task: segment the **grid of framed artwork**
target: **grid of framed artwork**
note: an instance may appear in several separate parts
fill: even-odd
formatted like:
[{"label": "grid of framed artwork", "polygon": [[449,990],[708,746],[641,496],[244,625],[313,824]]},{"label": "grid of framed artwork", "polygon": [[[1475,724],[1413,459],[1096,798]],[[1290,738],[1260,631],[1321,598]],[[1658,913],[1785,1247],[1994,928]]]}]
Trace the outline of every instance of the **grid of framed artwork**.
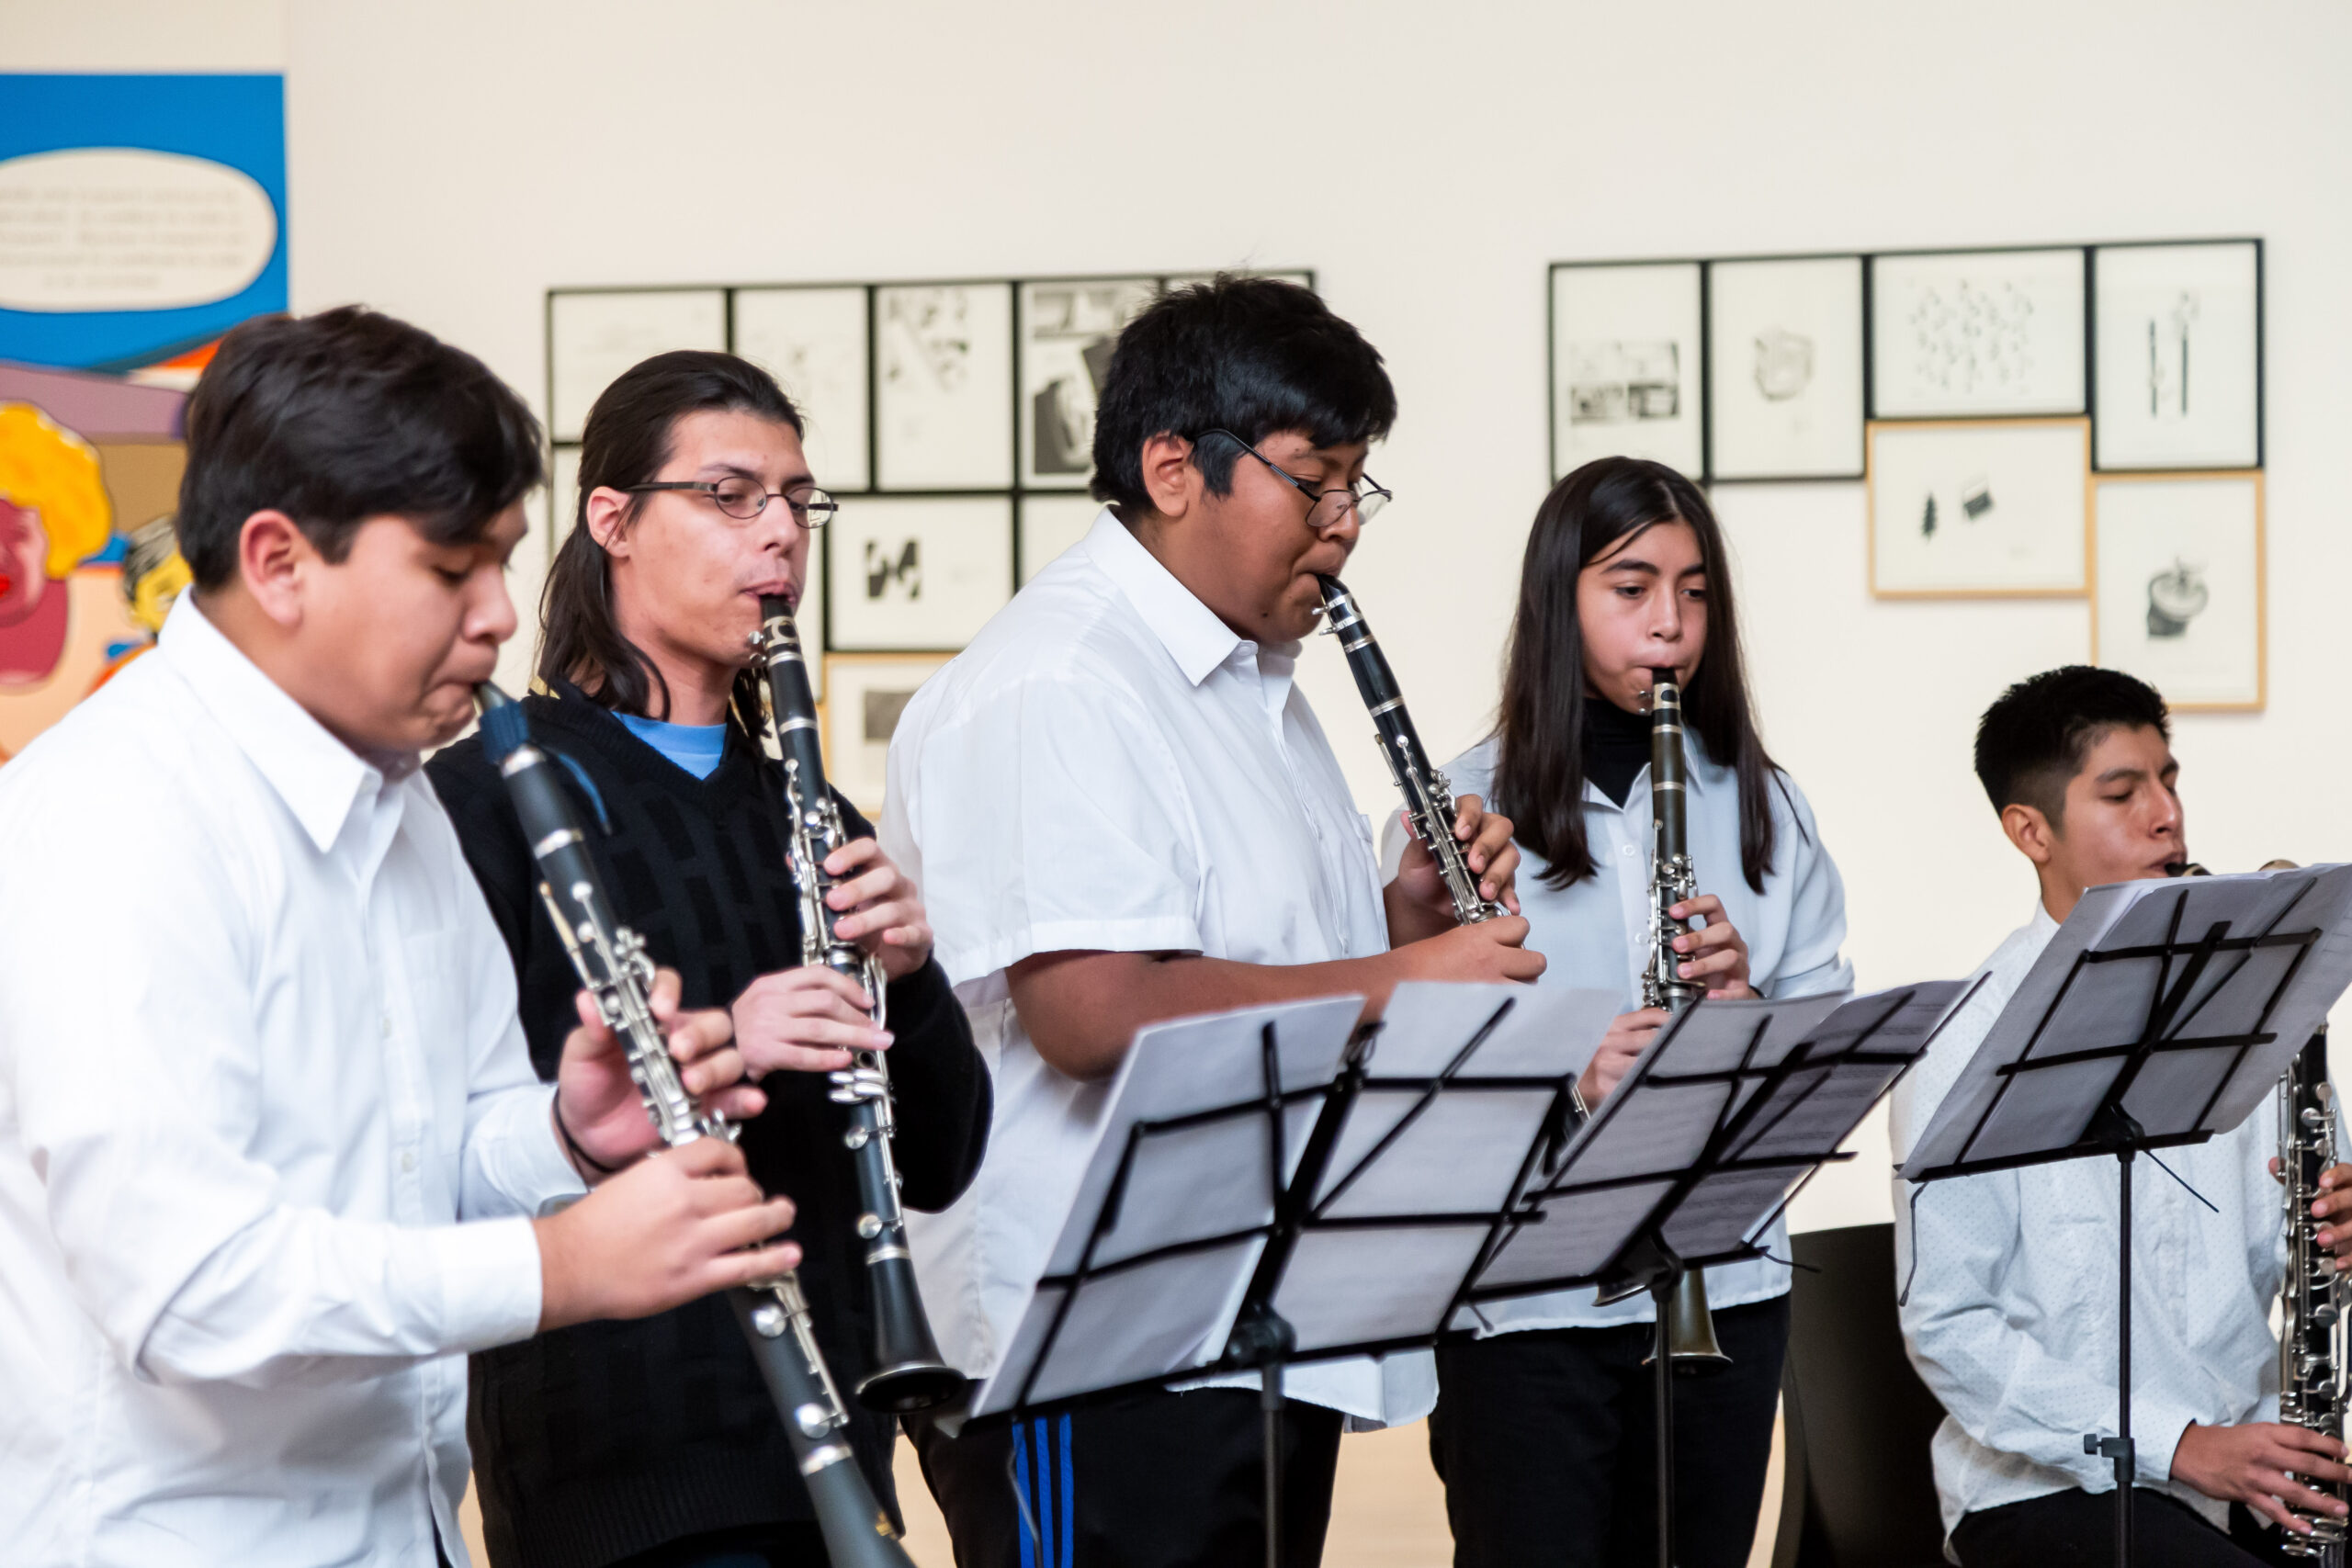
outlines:
[{"label": "grid of framed artwork", "polygon": [[[1159,293],[1210,276],[1170,273],[1147,276],[909,282],[551,289],[547,297],[548,400],[554,458],[551,504],[559,538],[575,516],[579,441],[594,400],[624,370],[651,355],[681,347],[732,351],[770,369],[802,411],[812,472],[842,503],[834,522],[817,535],[799,623],[825,652],[816,673],[836,782],[861,807],[879,804],[881,757],[905,699],[1045,565],[1084,534],[1100,509],[1089,496],[1096,393],[1119,331]],[[1261,272],[1314,288],[1310,271]]]},{"label": "grid of framed artwork", "polygon": [[1594,457],[1624,453],[1662,461],[1705,483],[1860,479],[1868,489],[1870,586],[1883,599],[2069,596],[2091,601],[2094,660],[2143,674],[2183,708],[2258,708],[2263,702],[2263,246],[2257,238],[1907,252],[1555,264],[1549,276],[1550,449],[1555,478]]}]

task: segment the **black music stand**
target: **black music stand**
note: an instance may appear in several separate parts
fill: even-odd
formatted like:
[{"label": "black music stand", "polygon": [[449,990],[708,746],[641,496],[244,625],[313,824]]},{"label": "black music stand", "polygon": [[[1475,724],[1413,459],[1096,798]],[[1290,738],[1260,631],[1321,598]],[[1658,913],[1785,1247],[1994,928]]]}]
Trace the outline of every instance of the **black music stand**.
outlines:
[{"label": "black music stand", "polygon": [[[1069,1217],[996,1374],[974,1395],[972,1420],[1026,1413],[1224,1372],[1259,1371],[1264,1414],[1268,1563],[1278,1565],[1282,1535],[1280,1430],[1287,1365],[1430,1345],[1476,1256],[1517,1201],[1537,1145],[1565,1130],[1573,1085],[1619,1007],[1608,993],[1410,982],[1396,987],[1381,1025],[1356,1032],[1362,998],[1342,997],[1181,1021],[1142,1031],[1128,1055]],[[1453,1224],[1464,1233],[1428,1282],[1363,1222],[1399,1202],[1412,1211],[1385,1228]],[[1460,1212],[1427,1214],[1431,1193],[1468,1194]],[[1407,1077],[1369,1079],[1365,1068],[1374,1054]]]},{"label": "black music stand", "polygon": [[2132,1190],[2135,1156],[2143,1151],[2197,1144],[2235,1128],[2268,1092],[2352,977],[2352,866],[2320,866],[2277,873],[2113,885],[2088,890],[2061,927],[1936,1111],[1899,1172],[1914,1184],[2089,1156],[2115,1158],[2119,1175],[2118,1422],[2113,1435],[2086,1434],[2084,1450],[2112,1461],[2116,1485],[2116,1562],[2129,1568],[2135,1451],[2131,1427]]},{"label": "black music stand", "polygon": [[[1589,1282],[1624,1257],[1646,1231],[1670,1235],[1680,1212],[1705,1210],[1740,1246],[1694,1249],[1693,1260],[1736,1257],[1905,1065],[1950,997],[1920,987],[1855,1003],[1824,1025],[1838,1001],[1707,1004],[1676,1021],[1584,1132],[1574,1127],[1570,1089],[1621,1003],[1609,993],[1425,983],[1398,987],[1377,1033],[1349,1035],[1355,998],[1254,1010],[1161,1026],[1139,1035],[1067,1226],[996,1374],[975,1397],[974,1419],[1013,1415],[1222,1371],[1259,1370],[1266,1415],[1269,1563],[1280,1560],[1279,1420],[1288,1364],[1425,1348],[1479,1326],[1478,1303]],[[1659,1167],[1658,1108],[1688,1123],[1692,1087],[1710,1101],[1695,1142],[1677,1154],[1707,1156],[1707,1170]],[[1657,1066],[1695,1055],[1721,1013],[1747,1055],[1707,1082]],[[1629,1162],[1653,1173],[1637,1184],[1614,1173]],[[1566,1237],[1572,1257],[1527,1238]],[[1250,1079],[1255,1092],[1238,1101],[1227,1085]]]},{"label": "black music stand", "polygon": [[1822,1165],[1852,1157],[1838,1148],[1919,1054],[1962,994],[1961,983],[1935,981],[1847,1000],[1838,997],[1694,1004],[1664,1027],[1578,1138],[1532,1188],[1521,1223],[1510,1227],[1482,1268],[1465,1305],[1540,1291],[1597,1283],[1603,1302],[1646,1291],[1656,1303],[1655,1374],[1658,1563],[1674,1567],[1674,1429],[1668,1305],[1685,1270],[1761,1255],[1756,1241]]}]

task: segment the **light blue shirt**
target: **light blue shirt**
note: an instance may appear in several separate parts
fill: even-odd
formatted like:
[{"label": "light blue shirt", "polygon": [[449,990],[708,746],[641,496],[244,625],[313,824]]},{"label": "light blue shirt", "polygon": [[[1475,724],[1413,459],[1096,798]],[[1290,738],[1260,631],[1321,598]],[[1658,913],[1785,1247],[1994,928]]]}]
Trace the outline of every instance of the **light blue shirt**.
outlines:
[{"label": "light blue shirt", "polygon": [[[1947,1533],[1967,1514],[2071,1489],[2112,1495],[2112,1461],[2082,1452],[2084,1434],[2114,1431],[2117,1409],[2119,1179],[2112,1159],[2081,1158],[1938,1181],[1919,1187],[1894,1179],[1897,1269],[1910,1276],[1899,1315],[1912,1363],[1948,1413],[1932,1440],[1933,1469]],[[2279,1360],[2270,1314],[2287,1266],[2280,1189],[2267,1168],[2278,1137],[2276,1112],[2258,1112],[2207,1143],[2163,1151],[2177,1182],[2149,1160],[2134,1162],[2132,1240],[2133,1424],[2137,1486],[2160,1489],[2226,1529],[2227,1507],[2170,1475],[2177,1442],[2189,1423],[2226,1426],[2277,1420]],[[1898,1166],[2059,928],[2037,899],[2031,920],[2008,937],[1978,973],[1984,982],[1894,1091],[1890,1136]]]},{"label": "light blue shirt", "polygon": [[[1749,886],[1741,869],[1737,781],[1733,771],[1708,759],[1694,732],[1690,737],[1686,834],[1701,892],[1716,895],[1750,950],[1750,984],[1773,998],[1836,993],[1852,988],[1852,966],[1839,954],[1846,929],[1842,883],[1801,790],[1784,774],[1776,775],[1770,794],[1776,849],[1760,894]],[[1563,889],[1540,880],[1549,863],[1522,847],[1516,890],[1531,929],[1526,945],[1548,960],[1539,986],[1606,989],[1621,993],[1629,1011],[1640,1007],[1640,978],[1648,942],[1651,814],[1648,769],[1642,770],[1621,807],[1588,781],[1584,824],[1597,873]],[[1588,1288],[1483,1304],[1492,1332],[1648,1323],[1655,1314],[1645,1294],[1600,1307]],[[1705,1270],[1710,1305],[1723,1307],[1767,1300],[1789,1290],[1790,1270],[1783,1263],[1759,1258]],[[1492,802],[1497,742],[1490,739],[1444,765],[1453,791]],[[1399,815],[1390,816],[1384,831],[1384,869],[1393,876],[1408,839]],[[1777,1221],[1760,1242],[1779,1258],[1787,1257],[1786,1224]]]},{"label": "light blue shirt", "polygon": [[723,756],[726,725],[685,726],[616,712],[616,716],[631,732],[655,749],[676,766],[700,779],[707,779],[717,768]]}]

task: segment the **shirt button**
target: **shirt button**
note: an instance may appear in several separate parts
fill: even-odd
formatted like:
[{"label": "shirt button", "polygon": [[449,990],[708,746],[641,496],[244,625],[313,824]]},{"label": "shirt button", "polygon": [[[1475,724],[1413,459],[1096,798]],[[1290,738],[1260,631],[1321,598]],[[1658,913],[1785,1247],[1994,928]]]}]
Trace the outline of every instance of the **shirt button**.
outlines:
[{"label": "shirt button", "polygon": [[379,1016],[379,1025],[382,1037],[386,1039],[391,1038],[393,1033],[393,1022],[388,1011]]},{"label": "shirt button", "polygon": [[1634,846],[1627,844],[1621,846],[1621,854],[1629,857],[1634,853]]},{"label": "shirt button", "polygon": [[405,1174],[412,1174],[416,1170],[417,1161],[414,1150],[402,1150],[400,1160],[401,1170]]}]

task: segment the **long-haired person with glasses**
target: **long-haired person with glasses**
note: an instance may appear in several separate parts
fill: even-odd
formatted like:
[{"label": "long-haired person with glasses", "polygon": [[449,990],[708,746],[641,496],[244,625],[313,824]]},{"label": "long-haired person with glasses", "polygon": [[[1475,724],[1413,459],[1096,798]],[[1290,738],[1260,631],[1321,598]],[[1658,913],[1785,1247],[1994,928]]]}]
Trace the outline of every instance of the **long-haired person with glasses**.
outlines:
[{"label": "long-haired person with glasses", "polygon": [[[1657,669],[1672,668],[1683,687],[1686,833],[1700,892],[1670,913],[1701,928],[1679,938],[1680,976],[1716,997],[1796,997],[1848,989],[1842,884],[1801,790],[1766,754],[1753,716],[1722,531],[1702,492],[1658,462],[1614,457],[1585,465],[1560,480],[1539,506],[1527,541],[1495,733],[1443,769],[1458,787],[1483,793],[1510,813],[1527,874],[1521,895],[1532,942],[1552,958],[1542,984],[1612,990],[1625,1002],[1580,1086],[1588,1105],[1599,1105],[1668,1015],[1641,1006],[1651,872],[1649,693]],[[1430,1431],[1462,1568],[1640,1568],[1655,1562],[1654,1381],[1645,1366],[1655,1317],[1646,1295],[1600,1307],[1589,1288],[1483,1306],[1481,1337],[1437,1351],[1442,1394]],[[1705,1270],[1715,1330],[1730,1366],[1677,1380],[1677,1540],[1683,1568],[1736,1568],[1747,1562],[1762,1495],[1788,1327],[1789,1268],[1762,1258]],[[1785,1229],[1776,1225],[1767,1247],[1785,1257]]]},{"label": "long-haired person with glasses", "polygon": [[[1543,967],[1516,916],[1460,928],[1433,860],[1423,852],[1383,889],[1369,832],[1293,671],[1322,606],[1317,574],[1341,571],[1384,491],[1364,476],[1368,449],[1394,423],[1396,400],[1377,352],[1307,289],[1272,280],[1224,278],[1161,298],[1125,330],[1108,368],[1095,429],[1095,494],[1110,503],[1083,539],[1050,564],[908,706],[891,745],[882,837],[890,854],[925,882],[943,964],[969,1012],[996,1079],[996,1155],[953,1209],[909,1226],[933,1321],[949,1359],[977,1376],[992,1371],[1074,1197],[1113,1077],[1137,1029],[1161,1020],[1282,999],[1359,992],[1375,1013],[1402,978],[1532,979]],[[1012,1428],[915,1428],[915,1443],[965,1568],[1233,1563],[1262,1557],[1261,1438],[1255,1377],[1126,1397]],[[1301,1568],[1319,1560],[1342,1422],[1396,1423],[1425,1414],[1434,1391],[1427,1355],[1295,1367],[1286,1377],[1283,1561]],[[1513,901],[1510,824],[1465,797],[1455,829],[1488,897]]]},{"label": "long-haired person with glasses", "polygon": [[[823,1353],[845,1390],[868,1371],[854,1166],[825,1073],[848,1066],[851,1049],[888,1049],[897,1103],[899,1163],[910,1208],[942,1208],[973,1178],[988,1136],[990,1084],[932,946],[923,903],[851,807],[841,804],[854,841],[832,857],[842,931],[876,953],[888,979],[888,1033],[873,1029],[858,987],[822,966],[804,967],[779,772],[757,743],[758,685],[747,671],[763,594],[800,602],[815,533],[835,512],[803,456],[801,414],[763,369],[729,355],[680,351],[640,363],[601,394],[583,429],[577,510],[545,590],[539,694],[524,699],[535,738],[579,765],[584,816],[610,820],[594,846],[623,921],[645,937],[650,954],[682,971],[686,1006],[729,1009],[748,1072],[764,1074],[768,1110],[745,1126],[741,1143],[755,1179],[797,1201],[801,1270]],[[490,1551],[497,1568],[820,1564],[826,1556],[777,1415],[727,1303],[714,1296],[645,1323],[549,1335],[474,1359],[470,1426]],[[542,1075],[553,1071],[577,983],[539,897],[529,844],[478,740],[442,752],[429,767],[516,967],[524,1027]],[[853,1443],[876,1495],[889,1501],[891,1424],[854,1405]]]}]

